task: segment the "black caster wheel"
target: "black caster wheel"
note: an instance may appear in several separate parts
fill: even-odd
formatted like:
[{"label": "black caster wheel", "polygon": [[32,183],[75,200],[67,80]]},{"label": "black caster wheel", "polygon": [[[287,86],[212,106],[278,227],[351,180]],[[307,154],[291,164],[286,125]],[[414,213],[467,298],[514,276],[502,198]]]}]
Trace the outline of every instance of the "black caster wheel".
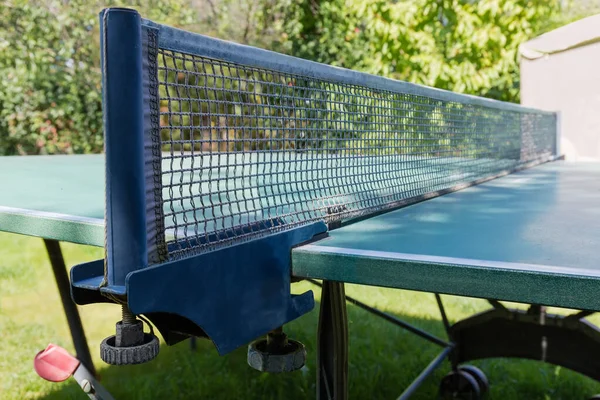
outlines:
[{"label": "black caster wheel", "polygon": [[443,378],[439,390],[439,398],[444,400],[449,399],[472,400],[478,400],[482,399],[482,394],[478,382],[472,375],[465,371],[460,370],[456,371],[452,371]]},{"label": "black caster wheel", "polygon": [[482,396],[489,392],[489,382],[487,378],[483,372],[478,368],[474,366],[470,365],[459,366],[458,369],[467,373],[473,377],[477,382],[479,386],[480,390]]}]

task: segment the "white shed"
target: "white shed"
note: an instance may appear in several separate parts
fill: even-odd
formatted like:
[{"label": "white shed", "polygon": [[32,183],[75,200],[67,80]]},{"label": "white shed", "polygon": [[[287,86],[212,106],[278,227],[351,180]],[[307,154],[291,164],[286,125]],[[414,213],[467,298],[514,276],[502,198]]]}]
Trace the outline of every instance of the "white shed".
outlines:
[{"label": "white shed", "polygon": [[561,130],[560,150],[568,160],[591,161],[600,161],[600,13],[572,23],[547,33],[520,45],[521,104],[532,107],[560,112]]}]

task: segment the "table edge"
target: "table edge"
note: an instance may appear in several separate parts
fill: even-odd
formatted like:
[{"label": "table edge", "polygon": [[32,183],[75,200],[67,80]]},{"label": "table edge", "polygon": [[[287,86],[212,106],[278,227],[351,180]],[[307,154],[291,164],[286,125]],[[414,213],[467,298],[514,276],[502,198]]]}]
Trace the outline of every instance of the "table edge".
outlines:
[{"label": "table edge", "polygon": [[362,250],[324,246],[317,244],[309,244],[292,249],[292,275],[297,277],[338,281],[357,284],[446,294],[469,297],[493,299],[566,308],[600,310],[600,296],[593,296],[600,286],[600,273],[594,270],[534,264],[526,264],[412,254]]},{"label": "table edge", "polygon": [[0,206],[0,231],[67,242],[94,246],[99,247],[104,247],[105,236],[103,219],[78,216],[56,213],[10,207]]}]

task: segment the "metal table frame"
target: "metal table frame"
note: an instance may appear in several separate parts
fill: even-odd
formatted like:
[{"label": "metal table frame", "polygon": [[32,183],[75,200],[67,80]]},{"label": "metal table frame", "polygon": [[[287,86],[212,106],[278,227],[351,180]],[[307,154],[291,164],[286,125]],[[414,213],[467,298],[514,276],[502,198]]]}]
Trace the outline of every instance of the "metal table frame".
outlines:
[{"label": "metal table frame", "polygon": [[70,293],[70,282],[68,276],[64,259],[59,241],[51,239],[43,239],[52,268],[64,311],[66,316],[77,357],[88,370],[96,377],[96,371],[92,359],[82,323],[79,312],[76,305],[71,298]]}]

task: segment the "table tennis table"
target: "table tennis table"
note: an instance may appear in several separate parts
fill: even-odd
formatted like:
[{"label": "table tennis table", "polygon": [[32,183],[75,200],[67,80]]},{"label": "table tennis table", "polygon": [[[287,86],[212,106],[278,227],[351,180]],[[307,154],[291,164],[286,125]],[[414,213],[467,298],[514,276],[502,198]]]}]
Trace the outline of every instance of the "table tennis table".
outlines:
[{"label": "table tennis table", "polygon": [[[248,343],[248,363],[259,371],[282,372],[300,369],[307,355],[302,344],[286,337],[283,326],[309,312],[315,305],[312,293],[291,294],[292,282],[306,279],[322,287],[317,348],[317,398],[347,399],[348,343],[347,300],[443,347],[441,353],[400,397],[406,399],[448,357],[453,368],[440,387],[444,394],[478,397],[487,389],[484,374],[463,362],[490,357],[524,357],[558,364],[600,380],[600,350],[600,331],[584,318],[600,308],[596,293],[600,277],[596,263],[600,226],[600,163],[571,163],[561,159],[558,114],[430,88],[312,62],[194,34],[146,20],[133,10],[114,8],[100,13],[105,147],[104,155],[1,157],[0,230],[45,238],[79,357],[89,359],[80,322],[66,288],[77,305],[104,302],[119,304],[124,314],[113,335],[101,344],[101,358],[113,366],[151,361],[158,353],[158,337],[142,330],[147,318],[159,330],[168,346],[193,337],[209,338],[222,356]],[[344,283],[434,292],[449,339],[445,341],[345,295]],[[488,299],[492,309],[449,325],[440,293]],[[105,247],[105,258],[72,267],[69,284],[58,245],[60,241]],[[548,314],[545,305],[581,310],[567,316]],[[528,311],[508,309],[502,300],[530,304]]]},{"label": "table tennis table", "polygon": [[[585,310],[600,310],[600,302],[596,293],[600,278],[597,249],[600,232],[600,163],[584,163],[553,161],[350,224],[331,231],[329,237],[292,249],[292,272],[294,277],[369,285]],[[0,176],[5,189],[0,196],[0,230],[42,238],[47,242],[52,259],[61,260],[59,241],[104,247],[104,155],[79,156],[32,156],[0,158]],[[474,328],[461,329],[461,322],[450,328],[451,338],[462,345],[463,354],[456,354],[457,362],[483,357],[517,356],[560,363],[600,380],[598,364],[585,356],[592,351],[600,351],[599,332],[586,323],[567,332],[577,332],[584,337],[576,341],[548,324],[542,334],[539,315],[531,318],[518,314],[523,321],[521,327],[507,310],[499,308],[489,323],[482,322]],[[79,358],[91,362],[76,310],[70,302],[69,285],[63,262],[54,269],[74,337]],[[328,302],[326,297],[321,309],[334,305],[331,315],[344,316],[345,300]],[[344,336],[343,327],[323,327],[322,335]],[[556,334],[543,355],[541,345],[534,340]],[[530,338],[523,334],[523,327],[531,327]],[[507,324],[498,335],[499,320]],[[567,325],[579,320],[557,319]]]}]

